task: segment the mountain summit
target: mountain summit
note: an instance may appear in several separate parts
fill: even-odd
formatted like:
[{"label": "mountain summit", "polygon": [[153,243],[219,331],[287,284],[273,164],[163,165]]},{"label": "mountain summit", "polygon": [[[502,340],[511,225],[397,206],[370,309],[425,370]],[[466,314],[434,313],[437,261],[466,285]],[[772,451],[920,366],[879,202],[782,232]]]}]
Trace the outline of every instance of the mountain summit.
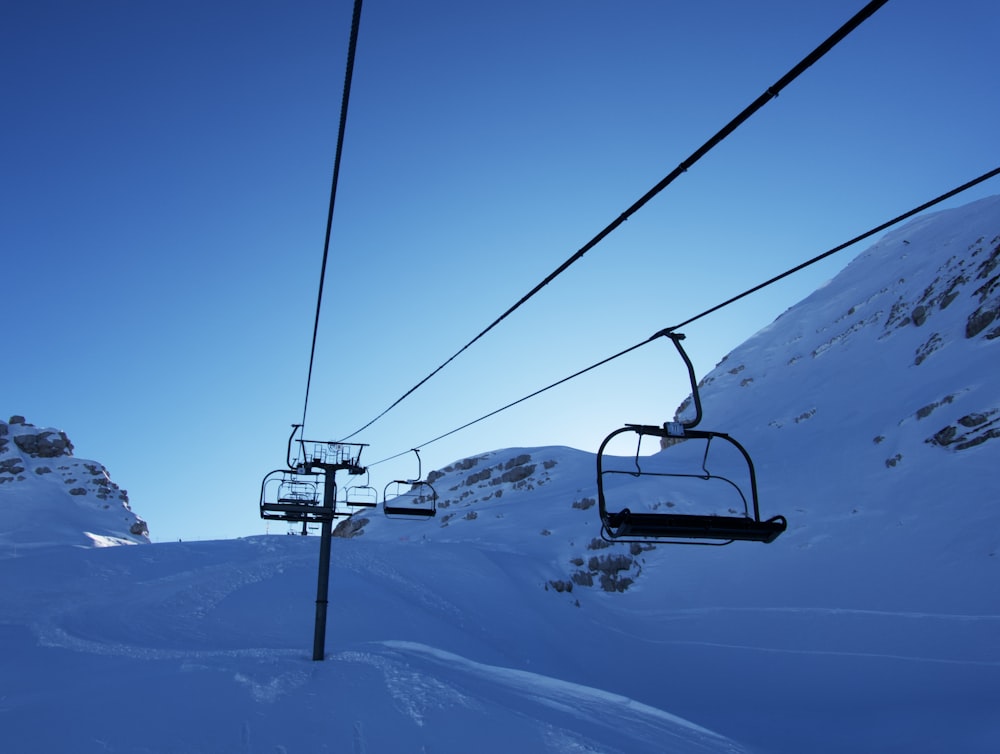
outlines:
[{"label": "mountain summit", "polygon": [[148,528],[145,521],[132,512],[127,493],[111,480],[106,468],[97,462],[73,457],[73,446],[65,432],[50,428],[40,428],[26,422],[23,416],[12,416],[8,422],[0,421],[0,544],[23,547],[51,544],[73,544],[99,547],[123,544],[149,543]]}]

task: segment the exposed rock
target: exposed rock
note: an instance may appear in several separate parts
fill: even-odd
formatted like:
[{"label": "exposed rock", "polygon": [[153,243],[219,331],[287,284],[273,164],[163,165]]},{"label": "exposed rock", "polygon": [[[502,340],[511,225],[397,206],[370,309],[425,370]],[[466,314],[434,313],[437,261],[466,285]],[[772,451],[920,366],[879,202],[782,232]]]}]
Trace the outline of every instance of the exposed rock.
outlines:
[{"label": "exposed rock", "polygon": [[136,522],[130,526],[130,531],[133,535],[140,536],[148,536],[149,531],[148,526],[144,520],[140,518],[137,518]]},{"label": "exposed rock", "polygon": [[536,466],[533,464],[529,466],[518,466],[504,472],[500,478],[501,482],[506,483],[515,483],[526,479],[534,473]]},{"label": "exposed rock", "polygon": [[917,348],[914,365],[919,365],[925,361],[930,355],[942,347],[943,343],[942,336],[938,333],[933,333],[926,342]]},{"label": "exposed rock", "polygon": [[929,444],[958,451],[978,446],[991,439],[1000,438],[1000,409],[993,409],[975,412],[960,417],[955,423],[946,426],[924,441]]},{"label": "exposed rock", "polygon": [[353,516],[338,523],[332,532],[332,536],[342,538],[351,538],[363,535],[363,528],[370,522],[370,518]]},{"label": "exposed rock", "polygon": [[965,338],[973,338],[989,326],[996,318],[1000,310],[1000,303],[993,306],[985,308],[981,307],[971,314],[967,321],[965,332]]},{"label": "exposed rock", "polygon": [[582,586],[590,587],[594,585],[593,575],[587,571],[576,571],[570,576],[575,584]]},{"label": "exposed rock", "polygon": [[504,470],[510,470],[517,466],[522,466],[531,460],[530,454],[521,454],[516,457],[507,461],[504,465]]},{"label": "exposed rock", "polygon": [[[593,586],[595,582],[600,583],[602,589],[607,592],[623,592],[635,582],[633,570],[636,565],[634,556],[621,553],[612,553],[605,555],[593,555],[587,562],[586,570],[581,568],[570,575],[571,582],[558,582],[563,588],[556,587],[556,582],[548,582],[559,591],[572,591],[572,584],[579,586]],[[573,565],[583,566],[583,558],[575,558],[570,561]]]},{"label": "exposed rock", "polygon": [[64,432],[43,431],[37,434],[22,434],[13,436],[14,442],[23,452],[34,457],[43,458],[52,458],[65,455],[72,455],[73,446]]},{"label": "exposed rock", "polygon": [[588,562],[588,568],[592,571],[598,571],[606,573],[616,573],[623,570],[627,570],[631,567],[633,560],[631,557],[624,554],[610,554],[599,556],[592,556]]},{"label": "exposed rock", "polygon": [[945,405],[950,404],[954,401],[955,395],[947,395],[939,401],[932,403],[917,410],[916,417],[918,420],[926,418],[935,410],[939,407]]},{"label": "exposed rock", "polygon": [[492,476],[492,472],[490,468],[487,468],[466,476],[464,484],[468,486],[472,486],[488,479]]},{"label": "exposed rock", "polygon": [[24,465],[20,458],[11,458],[0,462],[0,473],[15,475],[25,472]]},{"label": "exposed rock", "polygon": [[976,413],[961,417],[958,421],[959,424],[965,427],[970,428],[982,425],[988,421],[990,414],[984,412],[982,413]]}]

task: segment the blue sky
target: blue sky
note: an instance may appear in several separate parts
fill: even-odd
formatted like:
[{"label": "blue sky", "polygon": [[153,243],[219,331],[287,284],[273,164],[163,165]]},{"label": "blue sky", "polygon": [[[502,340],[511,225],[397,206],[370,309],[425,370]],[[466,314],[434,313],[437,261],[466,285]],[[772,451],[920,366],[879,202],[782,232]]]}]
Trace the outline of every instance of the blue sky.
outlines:
[{"label": "blue sky", "polygon": [[[289,425],[301,418],[352,3],[39,2],[8,7],[0,37],[4,81],[0,219],[4,249],[3,412],[68,431],[79,456],[104,462],[158,540],[243,536],[266,530],[256,513],[260,479],[282,463]],[[602,2],[369,2],[362,19],[308,420],[308,436],[334,440],[362,426],[446,359],[648,190],[853,14],[863,2]],[[362,436],[369,463],[405,451],[638,342],[772,275],[997,166],[996,127],[1000,113],[994,49],[1000,7],[980,0],[891,2],[747,123],[573,267]],[[621,423],[668,420],[687,392],[685,373],[667,343],[660,341],[530,402],[423,449],[424,471],[494,448],[556,444],[592,450]],[[860,247],[687,328],[689,350],[701,375],[731,349],[839,270]],[[372,467],[373,485],[415,474],[412,456]],[[1000,192],[995,179],[944,206]],[[706,417],[706,426],[725,429],[725,417]]]}]

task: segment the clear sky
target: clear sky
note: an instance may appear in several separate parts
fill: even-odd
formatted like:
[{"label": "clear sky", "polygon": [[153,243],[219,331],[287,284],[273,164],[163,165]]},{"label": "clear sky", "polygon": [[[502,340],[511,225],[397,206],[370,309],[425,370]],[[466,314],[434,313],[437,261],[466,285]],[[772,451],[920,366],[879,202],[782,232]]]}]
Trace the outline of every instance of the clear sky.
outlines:
[{"label": "clear sky", "polygon": [[[283,464],[289,425],[301,421],[352,2],[39,2],[5,6],[1,35],[0,235],[4,289],[0,412],[67,431],[79,456],[103,462],[149,524],[153,540],[224,538],[265,532],[256,507],[262,475]],[[864,5],[861,1],[664,2],[585,0],[420,3],[368,0],[363,11],[306,435],[336,440],[368,422],[467,342],[602,229]],[[1000,6],[986,0],[893,0],[712,152],[517,312],[359,437],[369,463],[406,451],[583,368],[999,165],[996,135],[1000,106],[995,47]],[[656,423],[669,419],[687,391],[683,366],[661,340],[569,384],[422,449],[423,473],[477,452],[512,446],[565,445],[590,450],[624,422]],[[698,374],[845,265],[863,245],[685,329]],[[373,486],[417,474],[413,455],[371,467]],[[943,206],[1000,192],[996,179]],[[725,417],[705,417],[705,427],[725,430]]]}]

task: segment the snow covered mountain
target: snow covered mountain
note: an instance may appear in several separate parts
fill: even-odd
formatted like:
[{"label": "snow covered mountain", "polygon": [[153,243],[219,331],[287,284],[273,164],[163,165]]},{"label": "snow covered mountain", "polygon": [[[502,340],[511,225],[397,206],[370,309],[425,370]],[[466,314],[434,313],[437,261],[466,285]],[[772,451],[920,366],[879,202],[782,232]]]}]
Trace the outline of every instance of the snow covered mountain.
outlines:
[{"label": "snow covered mountain", "polygon": [[36,427],[26,422],[22,416],[11,416],[9,423],[0,421],[0,547],[36,547],[48,544],[72,544],[94,546],[148,543],[148,526],[131,509],[127,493],[111,480],[106,468],[97,462],[73,457],[73,444],[65,433],[56,429]]},{"label": "snow covered mountain", "polygon": [[[1000,318],[1000,196],[921,218],[889,234],[850,263],[842,273],[728,355],[699,382],[704,414],[699,427],[729,433],[749,449],[757,468],[763,517],[783,513],[791,523],[777,550],[797,560],[796,551],[816,548],[842,526],[833,555],[839,558],[844,536],[853,543],[878,535],[896,540],[895,528],[907,527],[904,547],[914,559],[915,574],[927,570],[943,538],[965,537],[981,546],[950,549],[949,560],[967,556],[970,569],[997,551],[997,514],[985,501],[996,499],[995,467],[1000,454],[1000,380],[995,379]],[[418,531],[428,541],[510,540],[546,536],[546,550],[563,557],[550,575],[550,587],[592,586],[621,591],[656,559],[644,548],[610,548],[598,537],[593,455],[565,448],[531,449],[520,448],[472,456],[428,475],[440,497],[438,518]],[[727,562],[735,545],[723,554],[670,552],[666,557]],[[879,572],[886,553],[874,543],[864,567]],[[394,538],[398,523],[376,519],[379,537]],[[691,397],[684,401],[672,419],[693,419]],[[637,424],[659,424],[671,417],[652,415],[633,418]],[[942,578],[932,567],[922,579]],[[783,562],[780,567],[797,569],[798,563]]]},{"label": "snow covered mountain", "polygon": [[[437,517],[424,521],[388,520],[379,512],[357,513],[333,541],[327,661],[310,662],[318,546],[315,537],[265,536],[243,540],[98,549],[51,545],[25,550],[0,549],[0,746],[3,750],[153,752],[395,752],[936,751],[992,752],[1000,733],[995,704],[1000,695],[997,466],[1000,455],[1000,382],[995,378],[1000,327],[1000,197],[918,219],[881,239],[831,281],[734,351],[702,379],[703,428],[729,433],[748,449],[756,465],[762,516],[786,515],[789,528],[772,544],[736,543],[726,547],[608,544],[599,537],[594,454],[563,447],[505,449],[471,455],[427,476],[439,494]],[[633,478],[633,500],[664,505],[663,479]],[[24,480],[0,485],[6,517],[15,490],[37,481],[25,462]],[[683,456],[683,447],[643,449],[642,464]],[[652,411],[634,422],[655,425],[669,419]]]}]

